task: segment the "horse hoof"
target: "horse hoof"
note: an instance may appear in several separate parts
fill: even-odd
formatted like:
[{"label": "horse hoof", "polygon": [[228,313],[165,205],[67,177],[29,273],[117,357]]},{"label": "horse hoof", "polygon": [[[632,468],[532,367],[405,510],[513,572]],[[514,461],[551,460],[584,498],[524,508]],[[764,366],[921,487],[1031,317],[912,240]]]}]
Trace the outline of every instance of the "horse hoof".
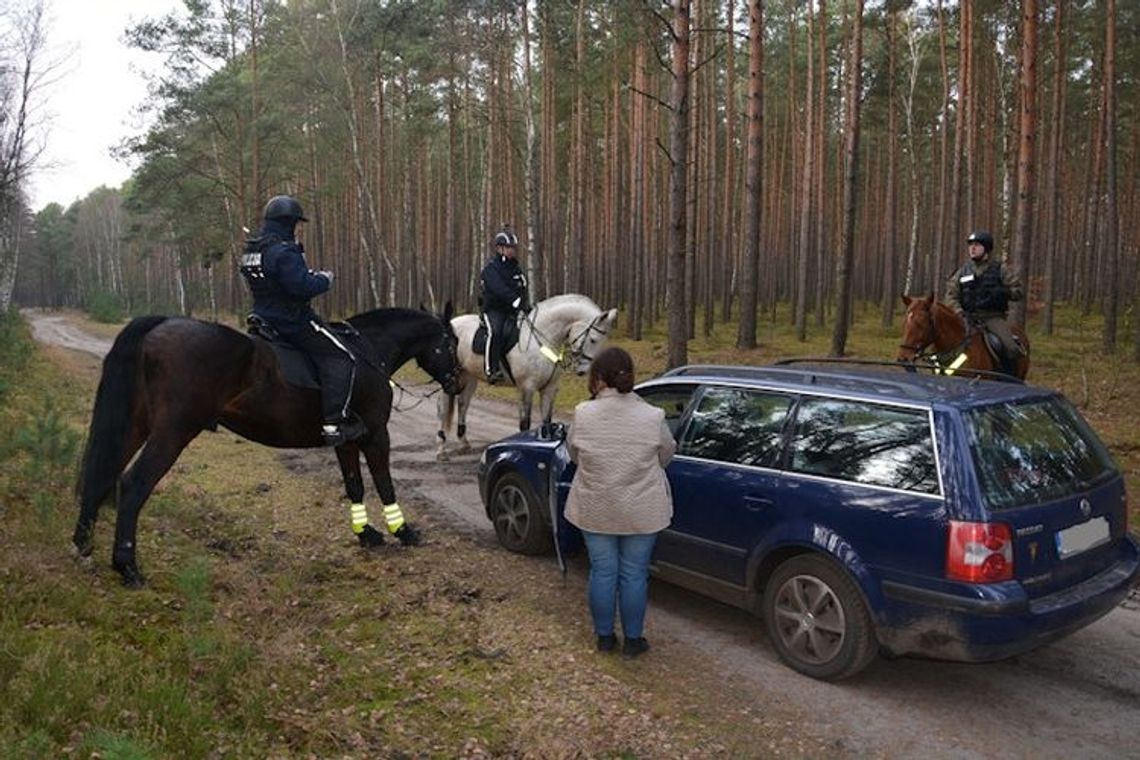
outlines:
[{"label": "horse hoof", "polygon": [[141,572],[136,568],[129,568],[116,567],[115,569],[120,573],[122,586],[131,590],[138,590],[144,588],[146,584],[145,578]]},{"label": "horse hoof", "polygon": [[420,533],[408,523],[404,523],[394,534],[396,538],[400,540],[401,544],[405,546],[414,546],[420,544]]},{"label": "horse hoof", "polygon": [[362,532],[358,534],[358,540],[361,546],[365,548],[372,548],[384,545],[384,538],[382,534],[369,524],[366,524]]},{"label": "horse hoof", "polygon": [[464,441],[458,448],[455,453],[460,454],[466,454],[472,452],[472,447],[468,442]]},{"label": "horse hoof", "polygon": [[146,584],[145,579],[142,575],[135,575],[129,577],[125,575],[122,579],[122,583],[123,587],[129,590],[140,590],[144,588]]},{"label": "horse hoof", "polygon": [[450,461],[450,457],[448,453],[444,451],[438,451],[436,455],[436,460],[442,462]]}]

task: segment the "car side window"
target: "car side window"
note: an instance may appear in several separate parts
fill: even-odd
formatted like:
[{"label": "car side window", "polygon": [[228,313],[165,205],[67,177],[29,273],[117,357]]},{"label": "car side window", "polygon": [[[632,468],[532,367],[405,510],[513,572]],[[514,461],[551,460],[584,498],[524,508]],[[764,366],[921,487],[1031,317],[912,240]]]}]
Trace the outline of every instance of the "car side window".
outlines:
[{"label": "car side window", "polygon": [[756,466],[775,466],[780,456],[784,426],[792,403],[792,397],[782,394],[734,388],[708,388],[694,411],[678,447],[679,454],[725,462]]},{"label": "car side window", "polygon": [[929,415],[923,410],[888,407],[869,403],[820,398],[804,398],[798,408],[790,449],[790,468],[795,471],[867,484],[933,494],[940,492]]},{"label": "car side window", "polygon": [[660,386],[638,389],[637,393],[648,403],[664,410],[666,422],[675,438],[686,410],[697,386],[691,385],[680,385],[678,386]]}]

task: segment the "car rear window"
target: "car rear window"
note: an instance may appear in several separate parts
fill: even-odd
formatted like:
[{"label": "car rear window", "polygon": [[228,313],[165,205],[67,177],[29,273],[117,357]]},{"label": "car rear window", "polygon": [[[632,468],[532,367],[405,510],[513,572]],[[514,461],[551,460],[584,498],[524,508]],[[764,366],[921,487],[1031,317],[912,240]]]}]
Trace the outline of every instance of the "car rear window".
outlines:
[{"label": "car rear window", "polygon": [[986,502],[994,510],[1050,501],[1079,493],[1115,474],[1116,468],[1106,448],[1076,410],[1062,397],[1019,403],[1005,403],[972,409],[965,414],[972,456]]},{"label": "car rear window", "polygon": [[873,485],[937,495],[940,491],[929,415],[925,410],[890,407],[863,402],[818,398],[805,398],[798,407],[791,447],[790,467],[795,471]]}]

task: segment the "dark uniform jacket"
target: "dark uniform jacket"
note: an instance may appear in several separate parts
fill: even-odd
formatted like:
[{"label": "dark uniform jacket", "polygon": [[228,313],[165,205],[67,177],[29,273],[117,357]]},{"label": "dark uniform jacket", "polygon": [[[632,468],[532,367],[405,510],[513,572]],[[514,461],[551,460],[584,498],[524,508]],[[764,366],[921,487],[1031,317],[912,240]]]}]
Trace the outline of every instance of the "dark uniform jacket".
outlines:
[{"label": "dark uniform jacket", "polygon": [[295,240],[291,230],[273,220],[267,220],[258,237],[249,241],[241,262],[241,272],[247,281],[254,298],[253,312],[284,332],[300,329],[318,318],[310,304],[310,299],[330,289],[329,277],[309,269],[305,260],[303,246]]},{"label": "dark uniform jacket", "polygon": [[495,253],[486,263],[481,272],[481,289],[484,310],[510,313],[516,310],[513,304],[516,298],[521,300],[518,309],[525,310],[529,309],[526,278],[517,259]]},{"label": "dark uniform jacket", "polygon": [[1022,285],[1010,267],[1005,267],[1000,262],[987,258],[981,262],[967,261],[948,279],[944,301],[957,311],[978,320],[1007,316],[1009,302],[1021,300],[1024,294]]}]

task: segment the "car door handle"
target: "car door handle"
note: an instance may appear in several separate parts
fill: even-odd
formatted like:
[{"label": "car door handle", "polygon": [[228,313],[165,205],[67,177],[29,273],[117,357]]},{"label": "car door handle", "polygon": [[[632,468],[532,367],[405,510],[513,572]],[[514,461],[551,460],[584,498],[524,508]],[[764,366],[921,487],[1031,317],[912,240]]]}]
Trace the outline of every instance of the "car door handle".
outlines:
[{"label": "car door handle", "polygon": [[756,496],[746,495],[744,499],[746,509],[757,512],[772,507],[774,502],[770,499]]}]

